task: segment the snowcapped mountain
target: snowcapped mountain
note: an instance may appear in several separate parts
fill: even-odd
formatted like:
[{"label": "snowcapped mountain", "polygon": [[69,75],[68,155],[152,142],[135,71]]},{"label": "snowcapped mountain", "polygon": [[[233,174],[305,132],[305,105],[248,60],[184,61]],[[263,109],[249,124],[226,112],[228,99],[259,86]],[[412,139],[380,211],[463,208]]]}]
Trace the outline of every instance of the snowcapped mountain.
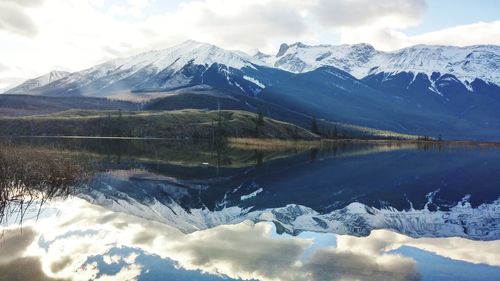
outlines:
[{"label": "snowcapped mountain", "polygon": [[243,93],[254,94],[264,87],[257,79],[250,76],[247,71],[257,71],[256,66],[264,63],[241,52],[228,51],[215,46],[190,40],[176,46],[163,50],[146,52],[132,57],[116,59],[80,72],[73,73],[50,84],[45,84],[27,89],[27,93],[34,94],[59,96],[72,95],[95,96],[113,96],[124,92],[145,91],[151,92],[173,90],[194,86],[207,85],[230,91],[242,91]]},{"label": "snowcapped mountain", "polygon": [[163,50],[147,52],[130,58],[120,59],[114,60],[90,70],[91,72],[104,65],[110,69],[131,69],[138,70],[147,67],[153,67],[160,70],[168,68],[173,71],[179,71],[188,64],[201,65],[208,67],[214,64],[219,64],[224,65],[230,68],[239,69],[246,67],[253,67],[253,64],[257,64],[260,62],[241,52],[228,51],[213,45],[192,40],[188,40],[176,46]]},{"label": "snowcapped mountain", "polygon": [[[101,97],[133,100],[196,92],[199,98],[199,108],[206,108],[206,95],[229,97],[232,105],[229,109],[260,110],[277,119],[289,122],[295,122],[288,111],[301,116],[312,116],[333,121],[410,134],[441,136],[450,139],[471,139],[496,140],[500,138],[500,113],[498,109],[500,105],[500,46],[445,47],[419,45],[393,52],[381,52],[366,44],[332,46],[328,45],[310,46],[300,43],[281,46],[276,57],[256,51],[249,55],[239,51],[229,51],[209,44],[192,41],[187,41],[179,45],[167,49],[143,53],[132,57],[116,59],[63,77],[55,75],[40,82],[28,82],[6,93],[21,93],[31,95]],[[194,103],[184,100],[184,105]]]},{"label": "snowcapped mountain", "polygon": [[383,82],[401,73],[409,74],[410,80],[405,83],[408,88],[420,75],[425,75],[429,83],[428,89],[440,94],[438,85],[445,83],[460,82],[468,91],[473,91],[472,83],[476,80],[480,80],[487,84],[500,85],[500,46],[487,45],[463,47],[418,45],[392,52],[382,52],[367,44],[343,45],[324,45],[310,46],[299,42],[291,45],[282,44],[276,56],[268,55],[257,50],[248,55],[239,51],[229,51],[210,44],[190,40],[178,45],[167,49],[143,53],[132,57],[116,59],[77,73],[55,72],[30,80],[11,90],[7,93],[26,93],[48,95],[107,95],[121,91],[164,91],[202,84],[220,86],[221,81],[228,84],[229,88],[249,94],[255,94],[267,86],[261,80],[268,80],[272,83],[273,77],[254,72],[262,72],[262,68],[272,68],[294,73],[303,73],[312,71],[322,67],[334,67],[344,71],[359,79],[365,79],[381,75]]},{"label": "snowcapped mountain", "polygon": [[53,71],[42,76],[32,79],[28,80],[17,86],[5,92],[11,94],[23,94],[30,91],[47,85],[53,82],[63,78],[69,75],[69,72],[61,71]]},{"label": "snowcapped mountain", "polygon": [[[343,120],[348,123],[361,124],[370,127],[432,135],[445,134],[445,138],[469,138],[462,133],[476,131],[469,135],[484,139],[498,139],[496,131],[500,128],[495,124],[500,116],[497,111],[500,104],[500,46],[478,46],[462,47],[418,45],[393,52],[381,52],[366,44],[332,46],[328,45],[310,46],[300,43],[289,45],[283,43],[276,56],[257,54],[254,58],[264,60],[268,65],[298,74],[298,76],[288,81],[289,87],[285,87],[284,83],[273,85],[274,91],[267,87],[261,97],[275,102],[279,100],[296,109],[298,105],[309,107],[309,111],[333,120]],[[338,79],[333,76],[327,76],[317,79],[320,74],[326,72],[325,68],[342,70],[358,79],[359,84],[353,83],[348,87],[348,78]],[[353,90],[360,85],[369,86],[364,90]],[[308,79],[298,85],[296,81],[306,76]],[[344,90],[355,95],[338,94]],[[424,128],[416,124],[425,124]],[[453,130],[457,133],[447,134]],[[378,120],[372,123],[368,120]]]},{"label": "snowcapped mountain", "polygon": [[254,56],[269,64],[288,71],[299,73],[311,71],[323,66],[332,66],[344,70],[359,79],[380,73],[393,74],[407,72],[415,75],[421,73],[431,77],[434,73],[445,74],[451,74],[464,84],[470,84],[477,78],[489,83],[500,84],[500,73],[498,69],[500,65],[500,46],[487,45],[463,47],[418,45],[392,52],[377,51],[373,46],[367,44],[345,45],[334,46],[328,45],[309,46],[301,43],[296,43],[291,45],[282,44],[277,56],[265,56],[261,54]]},{"label": "snowcapped mountain", "polygon": [[[171,74],[177,74],[183,70],[187,65],[200,66],[207,69],[214,64],[221,65],[228,69],[231,68],[240,70],[247,67],[252,69],[254,64],[258,64],[259,61],[240,52],[227,51],[216,46],[191,40],[188,40],[181,44],[167,49],[147,52],[128,58],[122,58],[110,61],[76,74],[69,77],[69,80],[78,80],[82,76],[90,80],[113,76],[118,79],[123,79],[144,72],[153,77],[163,72]],[[117,80],[108,79],[109,85]]]},{"label": "snowcapped mountain", "polygon": [[352,45],[343,45],[337,46],[327,45],[309,46],[299,42],[291,45],[282,44],[276,56],[267,56],[263,55],[257,56],[268,64],[292,72],[299,73],[308,72],[324,66],[332,66],[345,71],[358,78],[364,77],[372,67],[367,64],[377,52],[372,46],[366,44]]}]

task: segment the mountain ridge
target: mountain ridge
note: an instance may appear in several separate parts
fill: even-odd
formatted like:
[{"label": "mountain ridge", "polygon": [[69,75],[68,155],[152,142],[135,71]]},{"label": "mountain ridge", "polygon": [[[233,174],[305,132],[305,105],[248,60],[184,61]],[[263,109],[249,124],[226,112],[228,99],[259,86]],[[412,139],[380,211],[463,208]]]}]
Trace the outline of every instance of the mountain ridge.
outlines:
[{"label": "mountain ridge", "polygon": [[68,76],[71,72],[54,70],[50,72],[41,76],[35,78],[29,79],[18,85],[13,88],[5,90],[5,93],[17,94],[32,90],[44,86]]},{"label": "mountain ridge", "polygon": [[[435,72],[443,74],[454,74],[462,82],[468,81],[470,83],[476,78],[500,85],[500,75],[491,70],[500,66],[500,46],[492,45],[478,45],[462,47],[438,45],[426,45],[420,44],[390,52],[378,51],[372,45],[364,43],[356,44],[328,45],[324,44],[318,45],[308,45],[298,42],[291,45],[283,44],[275,57],[271,56],[267,58],[267,63],[279,68],[298,73],[307,72],[322,66],[333,66],[348,72],[359,79],[382,72],[389,73],[410,72],[415,74],[424,73],[430,76]],[[491,65],[482,70],[478,67],[470,68],[471,57],[478,56],[480,60],[489,55],[486,59],[492,60],[490,63],[479,64],[479,66]],[[458,67],[462,65],[464,69],[460,71]]]},{"label": "mountain ridge", "polygon": [[[383,72],[392,73],[408,72],[413,74],[424,73],[430,77],[434,72],[457,75],[457,71],[451,67],[447,70],[441,66],[433,68],[429,67],[417,68],[412,62],[417,60],[423,64],[422,57],[428,57],[429,52],[461,52],[455,56],[465,54],[463,64],[471,64],[465,59],[477,55],[481,56],[486,52],[493,53],[491,67],[496,68],[500,66],[500,46],[494,45],[475,45],[462,47],[441,45],[428,45],[420,44],[389,52],[376,50],[372,45],[366,43],[333,45],[328,44],[308,45],[301,42],[290,44],[282,43],[276,55],[271,55],[258,51],[254,54],[249,54],[239,51],[230,51],[211,44],[192,40],[188,40],[180,44],[165,49],[148,51],[129,57],[114,59],[84,70],[71,73],[54,71],[47,74],[24,82],[45,77],[54,73],[64,73],[56,78],[37,87],[42,87],[47,84],[66,77],[70,74],[94,72],[101,68],[132,68],[136,70],[150,66],[160,69],[174,66],[177,71],[191,61],[196,65],[206,65],[219,64],[238,69],[255,65],[277,68],[294,73],[308,72],[323,66],[333,66],[349,73],[358,79]],[[500,74],[484,69],[488,74],[481,73],[478,68],[474,68],[476,75],[460,73],[458,79],[462,82],[468,81],[470,83],[476,78],[495,84],[500,84]],[[420,52],[420,55],[409,61],[400,58],[405,54]],[[19,86],[5,92],[12,94],[20,92]],[[289,56],[288,60],[283,60],[283,56]],[[440,58],[432,57],[428,62]],[[478,50],[483,53],[473,53]],[[78,75],[71,78],[78,79]],[[32,90],[33,87],[23,90]],[[377,64],[387,63],[383,66]],[[310,51],[305,53],[304,49]]]},{"label": "mountain ridge", "polygon": [[[303,115],[327,120],[408,134],[437,136],[441,134],[447,139],[471,139],[494,140],[500,138],[500,114],[497,109],[500,105],[500,86],[490,81],[500,81],[500,46],[447,47],[418,45],[391,53],[381,52],[366,44],[332,46],[328,45],[309,46],[299,42],[291,45],[282,45],[278,57],[257,52],[254,57],[238,51],[225,50],[214,45],[192,41],[187,41],[179,45],[167,49],[147,52],[127,58],[116,59],[67,76],[40,87],[29,90],[24,94],[62,97],[66,96],[101,97],[116,99],[155,98],[189,92],[196,88],[199,94],[236,97],[245,107],[253,108],[257,104],[268,104],[267,108],[286,108]],[[289,117],[269,111],[270,116],[282,121],[292,122]]]}]

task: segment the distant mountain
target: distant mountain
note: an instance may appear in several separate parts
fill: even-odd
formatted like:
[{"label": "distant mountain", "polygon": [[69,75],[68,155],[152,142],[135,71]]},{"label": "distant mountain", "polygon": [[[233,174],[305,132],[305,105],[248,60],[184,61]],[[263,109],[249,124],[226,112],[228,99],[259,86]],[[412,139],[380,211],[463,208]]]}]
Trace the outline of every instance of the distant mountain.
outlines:
[{"label": "distant mountain", "polygon": [[[332,46],[328,45],[310,46],[300,43],[289,45],[283,44],[277,55],[267,55],[255,50],[251,56],[239,51],[228,51],[213,45],[192,41],[187,41],[179,45],[163,50],[149,52],[128,58],[116,59],[80,72],[73,73],[47,84],[41,83],[39,87],[26,87],[25,91],[14,89],[6,93],[19,92],[32,95],[55,96],[83,96],[125,99],[147,99],[196,92],[200,106],[194,105],[195,101],[183,101],[183,108],[187,103],[197,108],[222,95],[232,106],[225,109],[248,109],[252,111],[263,110],[272,118],[295,123],[298,116],[303,115],[308,120],[313,116],[317,118],[409,134],[441,136],[450,139],[500,140],[500,71],[500,46],[449,47],[419,45],[393,52],[381,52],[366,44]],[[174,105],[164,104],[155,109],[176,109]],[[301,122],[301,126],[310,121]]]},{"label": "distant mountain", "polygon": [[133,57],[113,60],[80,72],[73,73],[49,84],[41,84],[40,86],[27,88],[24,93],[38,95],[61,96],[75,95],[105,97],[119,95],[125,92],[148,92],[173,90],[200,85],[207,85],[229,91],[240,91],[250,94],[258,93],[264,86],[256,79],[246,75],[247,71],[258,71],[255,66],[264,63],[240,52],[227,51],[209,44],[192,41],[187,41],[179,45],[164,50],[147,52]]},{"label": "distant mountain", "polygon": [[[367,44],[345,45],[324,45],[310,46],[299,42],[291,45],[282,44],[276,56],[265,54],[257,50],[248,55],[239,51],[228,51],[213,45],[190,40],[168,49],[143,53],[132,57],[113,60],[80,72],[71,73],[55,71],[48,74],[25,82],[7,92],[11,94],[22,93],[53,95],[77,94],[82,95],[108,95],[121,91],[160,91],[171,90],[198,85],[220,86],[225,83],[224,87],[250,94],[255,94],[273,82],[274,78],[262,73],[267,68],[278,69],[293,73],[303,73],[312,71],[322,67],[334,67],[344,71],[359,79],[387,83],[395,77],[406,75],[405,88],[411,87],[419,80],[426,79],[428,84],[426,89],[442,96],[452,84],[460,84],[467,91],[480,90],[485,87],[494,87],[500,85],[500,46],[486,45],[463,47],[418,45],[392,52],[382,52]],[[264,75],[267,81],[260,81],[257,76]]]},{"label": "distant mountain", "polygon": [[61,71],[53,71],[42,76],[32,79],[28,80],[17,86],[5,92],[8,94],[23,94],[47,85],[53,82],[61,79],[69,75],[69,72]]},{"label": "distant mountain", "polygon": [[[345,45],[334,46],[328,45],[309,46],[301,43],[296,43],[291,45],[283,44],[276,56],[268,56],[256,55],[256,58],[261,58],[270,65],[289,71],[298,73],[307,72],[325,66],[332,66],[345,71],[359,79],[383,73],[385,79],[400,73],[411,73],[413,78],[420,74],[426,75],[429,79],[432,75],[434,80],[445,75],[452,76],[471,90],[471,83],[478,79],[488,83],[500,85],[500,73],[498,69],[500,65],[500,46],[487,45],[463,47],[418,45],[392,52],[377,51],[373,46],[367,44]],[[432,85],[435,92],[439,94],[438,90]]]}]

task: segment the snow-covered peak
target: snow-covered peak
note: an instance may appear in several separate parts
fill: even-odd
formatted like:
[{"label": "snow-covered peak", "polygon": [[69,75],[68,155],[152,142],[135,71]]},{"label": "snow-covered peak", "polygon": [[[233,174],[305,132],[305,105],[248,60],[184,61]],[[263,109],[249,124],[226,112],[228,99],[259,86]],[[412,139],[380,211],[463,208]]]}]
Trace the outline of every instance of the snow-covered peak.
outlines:
[{"label": "snow-covered peak", "polygon": [[265,63],[265,59],[266,61],[267,59],[272,56],[263,52],[258,49],[253,49],[249,51],[246,53],[255,59],[259,60],[260,62],[259,64]]},{"label": "snow-covered peak", "polygon": [[[111,91],[117,91],[133,89],[172,89],[191,85],[195,83],[210,83],[206,80],[194,81],[195,74],[181,71],[188,69],[187,66],[195,65],[199,76],[203,77],[203,66],[206,70],[213,64],[221,65],[218,70],[231,87],[244,88],[241,84],[242,80],[228,77],[238,72],[232,70],[254,69],[258,66],[273,67],[296,73],[308,72],[324,66],[332,66],[343,70],[360,79],[372,74],[384,73],[391,74],[402,72],[423,73],[430,77],[436,72],[442,74],[452,74],[469,88],[471,82],[477,78],[500,85],[500,47],[488,45],[464,47],[436,46],[419,45],[391,52],[378,51],[370,44],[340,45],[309,45],[299,42],[292,44],[282,44],[276,55],[268,55],[258,51],[251,55],[240,51],[226,50],[211,44],[190,40],[166,49],[146,52],[131,57],[115,59],[80,72],[70,74],[63,72],[55,72],[30,80],[6,93],[25,93],[48,84],[67,92],[90,93],[101,91],[107,88]],[[253,77],[240,77],[262,90],[264,84],[256,82],[264,80]],[[243,91],[256,94],[256,89]]]},{"label": "snow-covered peak", "polygon": [[373,47],[366,44],[333,46],[331,45],[320,45],[312,46],[298,42],[291,45],[282,44],[276,57],[270,57],[265,59],[268,64],[285,70],[298,73],[307,72],[323,66],[333,66],[341,69],[359,77],[365,73],[370,69],[364,65],[373,55],[377,53]]},{"label": "snow-covered peak", "polygon": [[[152,88],[157,89],[171,89],[191,85],[193,76],[180,71],[193,66],[201,66],[207,69],[214,64],[219,64],[221,72],[230,73],[229,69],[240,70],[246,68],[255,68],[255,65],[266,65],[263,61],[255,58],[243,52],[226,50],[211,44],[189,40],[178,45],[165,49],[146,52],[130,57],[115,59],[71,75],[63,83],[70,91],[91,92],[100,91],[117,83],[122,85],[115,88],[120,90],[123,85],[127,85],[132,89]],[[119,82],[129,79],[126,83]]]},{"label": "snow-covered peak", "polygon": [[488,45],[462,47],[418,45],[391,52],[378,51],[372,46],[368,44],[342,45],[323,45],[309,46],[299,42],[291,45],[282,44],[277,55],[263,58],[268,64],[285,70],[298,73],[311,71],[322,66],[333,66],[348,72],[359,79],[368,75],[382,72],[393,73],[403,72],[422,73],[426,74],[430,77],[435,72],[454,75],[462,82],[471,82],[477,78],[500,85],[500,46]]},{"label": "snow-covered peak", "polygon": [[51,72],[45,75],[36,78],[39,82],[43,84],[47,84],[65,77],[70,73],[65,71],[60,71],[54,70],[56,71],[51,71]]},{"label": "snow-covered peak", "polygon": [[17,86],[9,90],[7,93],[12,94],[16,94],[21,93],[40,87],[42,87],[53,82],[61,79],[68,76],[70,74],[69,72],[61,71],[51,71],[51,72],[33,79],[28,80]]},{"label": "snow-covered peak", "polygon": [[276,55],[277,58],[282,56],[288,51],[289,47],[289,45],[285,43],[283,43],[282,45],[281,43],[278,53]]},{"label": "snow-covered peak", "polygon": [[425,73],[430,76],[433,72],[446,73],[454,75],[462,82],[466,81],[471,82],[477,77],[485,81],[500,84],[500,73],[498,70],[500,67],[500,46],[485,45],[464,47],[439,46],[423,45],[417,45],[390,53],[385,54],[379,58],[380,69],[376,72],[399,72],[404,71],[416,73]]},{"label": "snow-covered peak", "polygon": [[195,41],[191,39],[180,44],[167,49],[147,52],[132,57],[119,59],[114,60],[103,65],[111,66],[122,69],[139,68],[143,68],[149,66],[159,69],[171,68],[177,70],[190,63],[197,65],[209,66],[215,63],[224,65],[231,68],[240,69],[247,67],[252,67],[252,64],[261,64],[263,63],[242,52],[228,51],[211,44]]},{"label": "snow-covered peak", "polygon": [[266,54],[260,51],[256,52],[253,56],[255,58],[263,62],[264,62],[270,58],[272,56],[267,54]]}]

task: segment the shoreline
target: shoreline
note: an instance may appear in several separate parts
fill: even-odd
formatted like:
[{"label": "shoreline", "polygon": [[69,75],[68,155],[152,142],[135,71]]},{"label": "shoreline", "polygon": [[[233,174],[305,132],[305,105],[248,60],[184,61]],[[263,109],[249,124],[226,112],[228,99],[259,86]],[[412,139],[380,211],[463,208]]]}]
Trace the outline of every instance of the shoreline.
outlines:
[{"label": "shoreline", "polygon": [[[352,144],[356,143],[363,144],[386,144],[390,145],[395,144],[414,144],[458,146],[495,147],[500,147],[500,142],[490,141],[451,140],[445,140],[441,141],[435,140],[397,139],[357,139],[353,138],[339,139],[330,139],[326,138],[318,139],[296,139],[256,138],[231,137],[227,139],[227,144],[231,146],[243,146],[250,147],[254,146],[261,149],[276,147],[317,147],[326,144]],[[176,141],[191,141],[208,142],[211,140],[206,139],[178,138],[146,137],[124,137],[78,136],[0,136],[0,139],[24,139],[28,138],[39,139],[93,139],[116,140],[153,140]]]},{"label": "shoreline", "polygon": [[307,140],[292,140],[270,139],[244,138],[228,138],[228,145],[238,148],[257,149],[292,148],[301,148],[308,147],[312,148],[319,147],[330,144],[364,144],[387,145],[403,145],[407,144],[422,145],[433,145],[437,146],[441,145],[452,146],[491,147],[500,147],[500,142],[470,141],[452,141],[422,140],[380,139],[329,139]]}]

